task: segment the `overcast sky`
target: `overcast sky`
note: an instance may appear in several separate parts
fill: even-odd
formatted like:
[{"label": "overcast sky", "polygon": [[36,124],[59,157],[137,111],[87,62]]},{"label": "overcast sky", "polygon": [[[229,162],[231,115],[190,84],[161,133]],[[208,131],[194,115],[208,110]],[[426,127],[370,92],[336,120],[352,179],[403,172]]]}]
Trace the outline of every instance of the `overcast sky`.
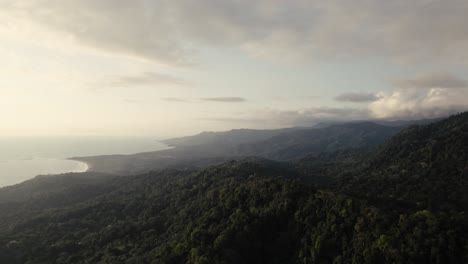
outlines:
[{"label": "overcast sky", "polygon": [[396,119],[411,119],[437,117],[465,110],[468,105],[468,0],[392,0],[331,0],[323,1],[301,0],[98,0],[0,0],[0,135],[133,135],[162,137],[191,134],[206,130],[222,130],[234,128],[268,128],[311,125],[324,120],[352,120],[377,118]]}]

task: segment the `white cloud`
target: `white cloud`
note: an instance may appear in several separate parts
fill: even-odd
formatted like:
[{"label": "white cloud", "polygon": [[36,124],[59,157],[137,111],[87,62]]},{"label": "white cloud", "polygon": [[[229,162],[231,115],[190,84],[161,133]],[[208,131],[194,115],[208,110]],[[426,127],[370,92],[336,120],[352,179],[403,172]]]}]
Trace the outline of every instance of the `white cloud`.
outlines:
[{"label": "white cloud", "polygon": [[392,91],[381,93],[378,100],[370,104],[369,108],[375,117],[382,118],[421,118],[440,117],[462,111],[468,110],[468,82],[465,80],[450,74],[426,74],[412,79],[400,80],[392,82],[397,86]]}]

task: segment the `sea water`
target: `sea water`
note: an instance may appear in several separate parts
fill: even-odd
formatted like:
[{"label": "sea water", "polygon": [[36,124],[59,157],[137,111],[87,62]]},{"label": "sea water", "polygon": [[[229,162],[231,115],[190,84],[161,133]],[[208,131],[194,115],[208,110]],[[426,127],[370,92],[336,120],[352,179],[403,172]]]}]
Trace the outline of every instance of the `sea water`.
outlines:
[{"label": "sea water", "polygon": [[57,174],[71,172],[83,172],[87,170],[87,164],[77,161],[68,159],[74,157],[92,156],[114,154],[132,154],[142,152],[154,151],[167,148],[167,146],[151,138],[95,137],[59,137],[55,138],[49,137],[32,138],[28,137],[20,138],[8,137],[0,138],[0,187],[16,184],[39,175]]}]

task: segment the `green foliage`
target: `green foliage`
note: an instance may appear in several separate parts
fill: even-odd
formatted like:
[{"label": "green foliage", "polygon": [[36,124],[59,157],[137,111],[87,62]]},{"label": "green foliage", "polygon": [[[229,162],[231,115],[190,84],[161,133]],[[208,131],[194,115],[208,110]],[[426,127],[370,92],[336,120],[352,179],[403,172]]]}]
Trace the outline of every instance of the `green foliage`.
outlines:
[{"label": "green foliage", "polygon": [[17,224],[11,232],[1,237],[0,257],[9,263],[352,263],[373,263],[377,261],[392,263],[460,263],[464,262],[463,249],[467,238],[459,235],[466,231],[466,217],[463,212],[439,213],[428,211],[399,211],[397,207],[391,212],[383,211],[362,201],[330,191],[319,191],[296,180],[281,177],[282,171],[257,162],[231,162],[199,172],[166,171],[129,178],[121,178],[115,191],[92,200],[61,209],[47,212]]},{"label": "green foliage", "polygon": [[384,203],[395,201],[422,209],[441,210],[467,210],[468,204],[468,113],[463,113],[439,122],[424,126],[413,126],[403,131],[381,147],[375,156],[365,161],[365,165],[353,171],[348,171],[348,176],[343,178],[340,182],[340,190],[349,194],[369,199],[378,200]]}]

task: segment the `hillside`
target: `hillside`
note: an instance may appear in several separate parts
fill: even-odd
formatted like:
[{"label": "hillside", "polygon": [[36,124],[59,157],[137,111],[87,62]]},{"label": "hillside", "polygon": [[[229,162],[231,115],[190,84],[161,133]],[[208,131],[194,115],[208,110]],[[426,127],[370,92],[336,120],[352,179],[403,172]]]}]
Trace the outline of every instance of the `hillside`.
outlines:
[{"label": "hillside", "polygon": [[70,191],[69,188],[74,188],[78,186],[83,186],[89,189],[92,186],[99,186],[104,182],[106,182],[114,177],[114,176],[107,174],[85,172],[87,173],[69,173],[57,175],[39,175],[34,178],[15,185],[0,188],[0,203],[11,202],[22,202],[35,199],[38,197],[55,192],[60,193],[58,192]]},{"label": "hillside", "polygon": [[460,212],[439,214],[426,210],[405,210],[394,207],[390,211],[371,206],[366,201],[327,191],[317,190],[287,176],[288,172],[265,163],[251,162],[230,162],[223,165],[197,172],[166,171],[127,178],[120,178],[119,188],[109,193],[91,200],[40,214],[15,224],[11,232],[0,237],[0,261],[11,263],[241,263],[374,263],[429,263],[463,263],[466,257],[463,252],[467,242],[466,237],[460,235],[466,232],[466,216]]},{"label": "hillside", "polygon": [[105,174],[91,173],[70,173],[66,174],[42,176],[38,176],[32,179],[16,185],[0,188],[0,232],[7,230],[13,224],[21,219],[30,218],[41,212],[55,208],[58,208],[85,201],[101,195],[108,192],[115,187],[111,184],[115,176]]},{"label": "hillside", "polygon": [[468,208],[468,113],[463,113],[435,123],[423,126],[413,126],[404,130],[381,147],[374,157],[368,160],[363,168],[354,172],[342,181],[341,185],[343,190],[352,194],[382,199],[395,199],[412,202],[422,207],[437,208]]},{"label": "hillside", "polygon": [[339,125],[334,125],[324,128],[293,131],[276,136],[266,140],[250,144],[244,144],[239,146],[236,150],[238,155],[246,155],[259,156],[276,160],[295,160],[310,156],[326,153],[331,153],[342,150],[359,149],[370,148],[380,144],[398,132],[402,128],[398,127],[391,127],[380,125],[370,122],[363,122],[359,123],[351,123]]},{"label": "hillside", "polygon": [[167,139],[162,141],[160,141],[172,147],[185,147],[210,144],[211,145],[218,145],[235,146],[241,144],[250,143],[268,139],[274,136],[292,131],[303,129],[307,129],[308,128],[294,127],[290,128],[266,130],[244,129],[236,129],[228,131],[218,132],[203,132],[197,135],[178,138]]}]

